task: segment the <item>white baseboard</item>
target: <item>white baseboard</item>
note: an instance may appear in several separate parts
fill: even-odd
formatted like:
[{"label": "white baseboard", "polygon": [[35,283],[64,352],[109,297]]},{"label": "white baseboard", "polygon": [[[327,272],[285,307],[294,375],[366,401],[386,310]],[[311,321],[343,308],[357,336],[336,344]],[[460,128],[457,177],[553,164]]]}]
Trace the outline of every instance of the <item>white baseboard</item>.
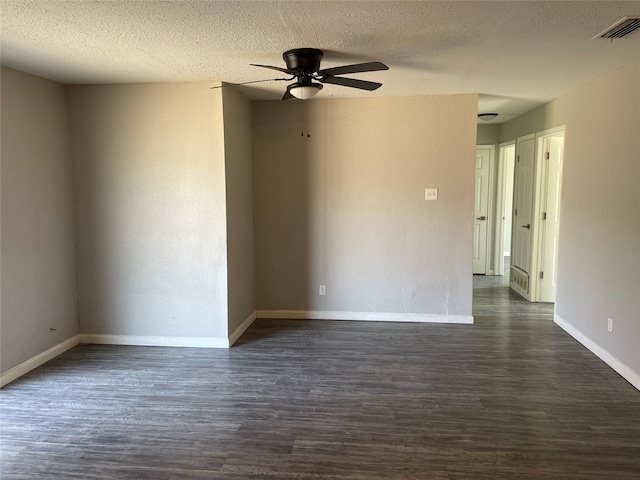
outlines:
[{"label": "white baseboard", "polygon": [[474,324],[474,316],[425,314],[407,313],[364,312],[322,311],[282,310],[259,310],[257,313],[257,318],[270,319],[306,319],[329,320],[364,321],[403,322],[428,323],[444,323],[467,324]]},{"label": "white baseboard", "polygon": [[68,339],[29,359],[4,373],[0,375],[0,388],[1,388],[30,371],[38,367],[59,355],[72,348],[80,343],[80,335],[76,335]]},{"label": "white baseboard", "polygon": [[607,351],[598,345],[592,340],[584,335],[572,325],[558,315],[554,315],[554,322],[580,343],[597,356],[637,389],[640,390],[640,374],[636,373],[630,368]]},{"label": "white baseboard", "polygon": [[255,321],[257,317],[257,313],[255,310],[235,331],[230,334],[228,342],[230,348],[240,337],[251,325]]},{"label": "white baseboard", "polygon": [[67,340],[28,360],[0,375],[0,388],[59,355],[80,343],[92,344],[182,347],[215,348],[228,348],[235,343],[238,339],[257,318],[308,319],[368,321],[435,323],[474,324],[473,316],[374,312],[305,311],[289,310],[263,310],[252,313],[228,338],[218,337],[188,337],[113,335],[105,334],[79,334]]},{"label": "white baseboard", "polygon": [[80,334],[80,343],[94,344],[117,345],[148,346],[183,347],[206,348],[230,348],[244,332],[256,319],[256,312],[253,312],[228,338],[220,337],[186,337],[164,336],[142,336],[120,335],[96,334]]},{"label": "white baseboard", "polygon": [[187,347],[206,348],[229,348],[229,339],[221,337],[185,337],[163,336],[144,336],[122,335],[94,334],[80,334],[80,343],[91,344],[120,345],[145,346]]}]

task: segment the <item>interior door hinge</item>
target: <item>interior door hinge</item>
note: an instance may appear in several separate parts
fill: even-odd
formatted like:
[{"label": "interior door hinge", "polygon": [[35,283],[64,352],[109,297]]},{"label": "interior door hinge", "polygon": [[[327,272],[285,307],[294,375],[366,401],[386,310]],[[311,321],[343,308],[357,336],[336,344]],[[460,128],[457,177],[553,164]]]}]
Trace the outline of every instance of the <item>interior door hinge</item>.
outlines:
[{"label": "interior door hinge", "polygon": [[518,210],[516,207],[514,215],[517,216],[518,214]]},{"label": "interior door hinge", "polygon": [[545,155],[545,160],[548,160],[550,157],[550,152],[546,152]]},{"label": "interior door hinge", "polygon": [[521,156],[517,155],[517,161],[519,164],[520,157]]},{"label": "interior door hinge", "polygon": [[547,218],[547,213],[545,212],[543,212],[542,217],[543,220],[546,220]]},{"label": "interior door hinge", "polygon": [[539,275],[539,278],[542,279],[544,278],[544,273],[542,270]]}]

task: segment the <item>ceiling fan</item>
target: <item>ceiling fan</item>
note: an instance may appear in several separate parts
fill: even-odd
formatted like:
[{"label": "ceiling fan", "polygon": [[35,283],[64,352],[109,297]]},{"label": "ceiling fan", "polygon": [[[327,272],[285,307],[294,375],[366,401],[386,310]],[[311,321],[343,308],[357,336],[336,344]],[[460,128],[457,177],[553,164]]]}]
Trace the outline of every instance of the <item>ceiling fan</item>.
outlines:
[{"label": "ceiling fan", "polygon": [[288,85],[282,100],[286,100],[291,98],[308,99],[316,95],[323,87],[324,83],[371,91],[375,90],[380,87],[381,83],[343,77],[339,75],[374,71],[389,70],[388,66],[380,62],[371,62],[320,69],[320,64],[323,57],[323,50],[311,48],[300,48],[284,51],[283,58],[286,64],[286,68],[268,65],[250,64],[259,67],[266,68],[289,74],[291,78],[277,80],[289,81],[296,79],[295,83]]}]

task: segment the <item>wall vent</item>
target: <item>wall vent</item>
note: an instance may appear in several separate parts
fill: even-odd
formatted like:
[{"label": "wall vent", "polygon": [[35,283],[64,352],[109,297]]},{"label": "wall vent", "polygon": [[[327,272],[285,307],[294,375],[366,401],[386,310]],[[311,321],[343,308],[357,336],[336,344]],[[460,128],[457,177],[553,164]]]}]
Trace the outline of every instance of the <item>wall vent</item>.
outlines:
[{"label": "wall vent", "polygon": [[636,30],[640,28],[640,17],[627,17],[629,16],[623,18],[594,37],[594,39],[599,38],[611,39],[616,38],[621,38],[627,36]]}]

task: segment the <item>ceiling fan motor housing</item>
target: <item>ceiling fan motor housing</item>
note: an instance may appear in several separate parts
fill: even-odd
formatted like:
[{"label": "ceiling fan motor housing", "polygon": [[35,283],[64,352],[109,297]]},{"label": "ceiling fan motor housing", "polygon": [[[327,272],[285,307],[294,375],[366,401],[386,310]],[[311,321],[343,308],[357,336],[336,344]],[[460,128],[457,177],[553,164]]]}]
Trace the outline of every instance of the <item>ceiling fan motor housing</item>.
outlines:
[{"label": "ceiling fan motor housing", "polygon": [[319,70],[321,61],[323,57],[323,51],[318,49],[308,48],[302,48],[298,49],[294,49],[284,52],[283,57],[288,69],[303,72],[309,74],[309,75]]}]

